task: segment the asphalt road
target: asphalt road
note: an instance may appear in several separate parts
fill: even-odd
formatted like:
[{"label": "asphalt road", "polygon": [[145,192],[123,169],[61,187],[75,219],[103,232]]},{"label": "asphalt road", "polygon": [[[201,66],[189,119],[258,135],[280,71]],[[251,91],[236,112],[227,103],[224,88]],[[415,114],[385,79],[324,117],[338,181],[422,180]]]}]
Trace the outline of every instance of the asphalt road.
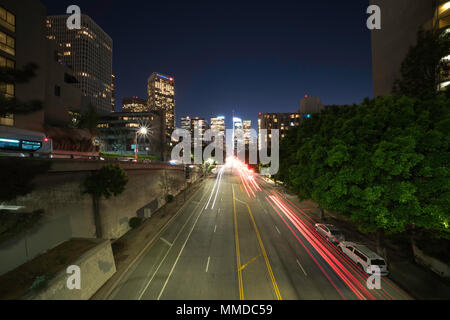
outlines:
[{"label": "asphalt road", "polygon": [[408,295],[387,277],[381,278],[379,290],[368,290],[366,282],[368,276],[334,246],[313,230],[314,221],[286,199],[264,180],[247,172],[240,164],[221,168],[216,177],[209,178],[201,189],[197,192],[127,273],[111,294],[109,299],[235,300],[261,300],[346,299],[409,299]]}]

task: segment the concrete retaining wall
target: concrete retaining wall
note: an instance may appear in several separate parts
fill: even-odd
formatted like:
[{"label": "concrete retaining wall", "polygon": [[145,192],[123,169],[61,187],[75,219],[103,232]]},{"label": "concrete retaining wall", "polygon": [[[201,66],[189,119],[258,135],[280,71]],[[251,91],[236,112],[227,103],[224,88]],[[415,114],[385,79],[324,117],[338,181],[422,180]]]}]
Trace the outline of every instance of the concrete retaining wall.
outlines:
[{"label": "concrete retaining wall", "polygon": [[36,293],[30,294],[24,298],[28,300],[89,300],[102,285],[116,273],[116,268],[110,240],[95,240],[100,243],[94,248],[84,254],[71,265],[77,265],[80,269],[81,290],[71,290],[67,288],[67,281],[71,275],[67,273],[67,270],[63,270],[57,274],[54,278],[50,280],[46,288]]},{"label": "concrete retaining wall", "polygon": [[[0,244],[0,275],[5,273],[64,242],[71,238],[95,238],[95,228],[91,195],[83,194],[82,184],[87,175],[101,167],[102,162],[91,162],[61,161],[52,166],[52,171],[44,176],[37,178],[35,182],[36,190],[24,197],[19,198],[11,204],[25,206],[27,212],[39,209],[45,209],[45,215],[33,229],[22,234],[7,242]],[[165,204],[164,185],[168,188],[168,193],[175,195],[185,188],[186,184],[183,170],[160,164],[150,165],[126,163],[121,165],[127,172],[129,181],[123,194],[107,200],[101,199],[100,210],[102,221],[102,229],[104,238],[110,239],[119,238],[129,230],[129,219],[138,215],[143,216],[144,212],[153,212]],[[200,172],[191,172],[191,183],[200,177]]]},{"label": "concrete retaining wall", "polygon": [[450,278],[450,266],[441,261],[437,259],[427,255],[416,246],[414,249],[415,261],[420,264],[428,268],[434,272],[442,277],[449,278]]}]

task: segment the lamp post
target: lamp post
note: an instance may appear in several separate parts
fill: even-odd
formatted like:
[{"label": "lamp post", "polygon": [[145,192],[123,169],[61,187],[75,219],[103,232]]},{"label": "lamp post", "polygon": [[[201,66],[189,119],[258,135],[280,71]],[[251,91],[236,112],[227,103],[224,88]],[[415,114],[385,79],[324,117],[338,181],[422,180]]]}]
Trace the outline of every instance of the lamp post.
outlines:
[{"label": "lamp post", "polygon": [[135,161],[137,164],[138,160],[138,134],[145,135],[147,134],[147,128],[143,127],[142,127],[137,131],[136,132],[136,137],[135,154]]}]

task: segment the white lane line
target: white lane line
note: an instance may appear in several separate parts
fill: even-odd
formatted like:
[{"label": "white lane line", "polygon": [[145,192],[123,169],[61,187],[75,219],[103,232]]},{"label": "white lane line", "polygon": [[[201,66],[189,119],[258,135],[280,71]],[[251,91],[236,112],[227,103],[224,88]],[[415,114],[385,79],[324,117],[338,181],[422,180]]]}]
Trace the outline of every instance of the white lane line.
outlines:
[{"label": "white lane line", "polygon": [[169,246],[171,247],[173,244],[168,241],[162,237],[160,237],[160,241],[161,240]]},{"label": "white lane line", "polygon": [[203,212],[203,209],[198,215],[193,225],[192,226],[190,231],[175,261],[161,290],[158,296],[157,300],[161,300],[160,299],[167,285],[168,281],[169,281],[178,262],[191,235],[199,219]]},{"label": "white lane line", "polygon": [[218,194],[218,192],[219,192],[222,180],[223,173],[224,169],[224,167],[223,167],[220,173],[220,176],[218,186],[216,190],[216,194],[213,202],[211,210],[212,209],[214,209],[214,208]]},{"label": "white lane line", "polygon": [[278,226],[275,226],[276,229],[279,234],[281,234],[280,230],[276,227]]},{"label": "white lane line", "polygon": [[213,196],[214,192],[214,191],[216,188],[217,184],[219,180],[220,175],[220,171],[216,178],[213,188],[212,192],[211,193],[207,203],[205,207],[205,209],[208,207],[211,200]]},{"label": "white lane line", "polygon": [[220,207],[218,210],[218,213],[220,213]]},{"label": "white lane line", "polygon": [[[167,251],[157,268],[141,293],[138,298],[138,300],[141,300],[143,296],[153,280],[155,276],[166,259],[170,252],[173,246],[171,246]],[[193,212],[186,220],[182,227],[177,234],[173,242],[174,244],[178,238],[183,231],[185,227],[194,215],[194,213]],[[193,211],[194,212],[196,211],[203,199],[207,193],[205,192],[201,198],[200,201],[196,206]]]},{"label": "white lane line", "polygon": [[214,234],[215,232],[216,234],[217,226],[216,224],[214,231]]},{"label": "white lane line", "polygon": [[210,257],[208,257],[206,268],[206,273],[208,273],[210,261]]},{"label": "white lane line", "polygon": [[306,277],[307,276],[308,276],[305,270],[297,258],[297,263],[302,270]]}]

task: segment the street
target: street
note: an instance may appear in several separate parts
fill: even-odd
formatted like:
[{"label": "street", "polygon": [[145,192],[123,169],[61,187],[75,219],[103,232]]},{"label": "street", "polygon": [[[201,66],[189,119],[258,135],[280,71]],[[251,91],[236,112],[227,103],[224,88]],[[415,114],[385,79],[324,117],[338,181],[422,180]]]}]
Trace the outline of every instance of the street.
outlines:
[{"label": "street", "polygon": [[360,299],[410,299],[407,294],[386,277],[381,278],[381,290],[368,290],[366,283],[368,276],[364,273],[334,245],[313,230],[314,222],[279,193],[267,182],[236,163],[221,167],[216,177],[209,178],[172,221],[160,233],[157,238],[116,287],[108,299],[116,299],[233,300],[253,300]]}]

